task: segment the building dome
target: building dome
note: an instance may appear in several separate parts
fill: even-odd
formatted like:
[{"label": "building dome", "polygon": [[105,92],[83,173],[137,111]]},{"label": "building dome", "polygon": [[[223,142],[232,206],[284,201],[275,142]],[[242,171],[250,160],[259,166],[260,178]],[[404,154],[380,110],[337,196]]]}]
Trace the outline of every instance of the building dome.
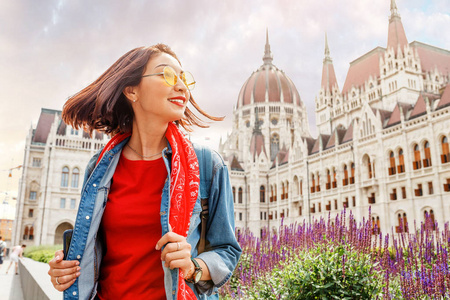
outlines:
[{"label": "building dome", "polygon": [[240,91],[237,104],[237,108],[256,103],[275,102],[289,103],[302,106],[299,94],[292,80],[281,70],[276,67],[272,62],[273,58],[270,50],[270,46],[268,42],[268,35],[266,37],[265,53],[263,57],[264,64],[247,79]]}]

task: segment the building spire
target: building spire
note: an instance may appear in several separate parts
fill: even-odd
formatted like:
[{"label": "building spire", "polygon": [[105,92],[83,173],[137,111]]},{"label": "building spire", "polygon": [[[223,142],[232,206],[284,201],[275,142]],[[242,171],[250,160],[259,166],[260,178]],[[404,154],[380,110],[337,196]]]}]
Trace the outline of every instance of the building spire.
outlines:
[{"label": "building spire", "polygon": [[325,53],[325,59],[331,59],[330,56],[330,52],[327,39],[327,34],[325,31],[325,50],[324,55]]},{"label": "building spire", "polygon": [[327,33],[325,33],[325,50],[324,52],[325,56],[323,61],[323,65],[322,78],[321,87],[325,89],[325,90],[329,89],[331,91],[335,84],[337,86],[337,82],[333,64],[330,54],[329,45],[328,47]]},{"label": "building spire", "polygon": [[268,35],[268,30],[266,27],[266,37],[265,52],[263,58],[264,64],[272,64],[273,58],[273,56],[271,52],[270,47]]},{"label": "building spire", "polygon": [[391,0],[391,3],[390,8],[391,14],[390,19],[396,16],[399,17],[398,11],[397,10],[397,6],[395,0]]},{"label": "building spire", "polygon": [[403,49],[408,43],[406,36],[397,7],[395,0],[391,0],[390,8],[391,14],[389,18],[388,41],[387,48],[393,48],[395,53],[397,53],[398,48]]}]

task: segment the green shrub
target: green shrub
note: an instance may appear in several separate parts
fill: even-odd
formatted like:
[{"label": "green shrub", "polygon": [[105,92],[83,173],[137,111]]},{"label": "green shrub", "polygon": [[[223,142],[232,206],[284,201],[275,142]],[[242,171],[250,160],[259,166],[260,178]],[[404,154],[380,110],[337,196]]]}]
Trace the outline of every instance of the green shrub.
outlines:
[{"label": "green shrub", "polygon": [[25,248],[24,255],[24,256],[32,259],[36,261],[47,263],[51,260],[52,260],[56,251],[62,249],[62,245],[42,245],[40,246],[32,246]]},{"label": "green shrub", "polygon": [[359,252],[348,246],[330,244],[316,247],[301,253],[279,269],[275,269],[264,278],[260,279],[254,287],[244,292],[249,299],[288,299],[292,300],[311,299],[370,299],[379,295],[382,290],[383,281],[379,274],[373,269],[374,265],[370,255]]}]

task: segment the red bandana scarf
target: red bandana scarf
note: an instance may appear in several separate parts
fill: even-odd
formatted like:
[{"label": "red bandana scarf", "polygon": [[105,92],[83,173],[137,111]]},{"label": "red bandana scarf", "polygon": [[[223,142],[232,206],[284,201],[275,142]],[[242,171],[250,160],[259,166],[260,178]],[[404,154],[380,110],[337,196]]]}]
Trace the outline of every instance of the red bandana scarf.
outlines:
[{"label": "red bandana scarf", "polygon": [[[200,179],[199,176],[199,165],[195,151],[191,143],[177,127],[172,121],[168,126],[165,136],[172,148],[172,156],[170,180],[171,184],[170,189],[170,209],[169,222],[173,232],[186,237],[189,229],[192,212],[198,196]],[[178,295],[177,299],[185,300],[196,299],[196,296],[190,287],[186,285],[181,269],[179,269],[179,276],[181,280],[178,280]],[[108,143],[103,150],[97,161],[97,165],[104,153],[112,149],[131,134],[116,134]]]}]

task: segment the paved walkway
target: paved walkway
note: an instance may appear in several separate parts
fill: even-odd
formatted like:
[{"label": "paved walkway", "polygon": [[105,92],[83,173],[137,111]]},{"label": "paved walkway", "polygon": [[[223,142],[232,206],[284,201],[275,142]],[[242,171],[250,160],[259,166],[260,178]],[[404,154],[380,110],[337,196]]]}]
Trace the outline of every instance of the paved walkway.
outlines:
[{"label": "paved walkway", "polygon": [[5,260],[3,264],[0,267],[0,299],[5,300],[24,300],[23,296],[21,283],[20,278],[20,274],[15,276],[14,266],[14,262],[9,271],[7,275],[6,272],[7,269],[10,264],[10,260]]}]

